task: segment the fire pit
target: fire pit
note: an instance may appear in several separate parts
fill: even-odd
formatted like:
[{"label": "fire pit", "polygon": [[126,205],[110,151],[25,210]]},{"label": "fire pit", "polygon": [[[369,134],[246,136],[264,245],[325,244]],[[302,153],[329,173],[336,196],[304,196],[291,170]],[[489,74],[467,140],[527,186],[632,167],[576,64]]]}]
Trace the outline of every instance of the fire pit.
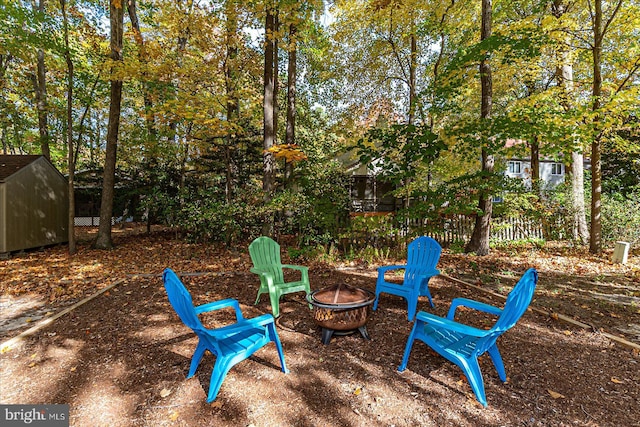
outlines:
[{"label": "fire pit", "polygon": [[371,291],[343,284],[328,287],[308,294],[307,299],[314,307],[314,319],[316,324],[322,328],[322,344],[328,345],[334,333],[338,335],[344,335],[352,333],[358,330],[365,339],[370,339],[366,327],[369,311],[369,306],[373,303],[375,296]]}]

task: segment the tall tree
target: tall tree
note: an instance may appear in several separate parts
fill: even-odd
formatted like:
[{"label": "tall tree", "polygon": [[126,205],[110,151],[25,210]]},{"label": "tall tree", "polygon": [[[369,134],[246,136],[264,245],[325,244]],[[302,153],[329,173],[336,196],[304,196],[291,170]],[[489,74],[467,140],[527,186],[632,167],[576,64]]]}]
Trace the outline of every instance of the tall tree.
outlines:
[{"label": "tall tree", "polygon": [[[603,139],[608,128],[604,123],[605,118],[602,110],[603,104],[603,79],[602,75],[604,38],[612,28],[612,24],[617,17],[625,0],[616,0],[608,4],[610,13],[607,18],[603,9],[603,0],[595,0],[589,3],[589,11],[591,18],[591,46],[593,71],[592,94],[592,111],[593,115],[592,124],[591,157],[591,215],[590,238],[590,252],[599,254],[602,250],[602,222],[601,213],[602,173],[601,156]],[[640,68],[640,58],[636,58],[635,63],[627,78],[620,84],[615,92],[619,92]]]},{"label": "tall tree", "polygon": [[123,61],[124,2],[120,0],[110,0],[110,43],[112,66],[112,75],[110,79],[111,90],[104,170],[100,214],[100,221],[97,239],[94,246],[99,249],[111,249],[113,245],[111,233],[111,220],[113,212],[113,206],[115,183],[115,174],[121,107],[123,81],[116,71],[117,65]]},{"label": "tall tree", "polygon": [[224,151],[226,180],[225,178],[225,195],[227,203],[231,203],[233,197],[234,179],[236,173],[234,164],[231,153],[231,149],[235,139],[234,137],[237,133],[237,121],[239,117],[238,74],[238,46],[239,42],[238,27],[238,3],[234,0],[227,0],[225,4],[226,30],[226,55],[224,63],[225,74],[226,106],[226,114],[228,125],[225,141]]},{"label": "tall tree", "polygon": [[[48,159],[51,159],[49,141],[50,139],[48,125],[47,99],[46,80],[46,71],[44,55],[44,50],[38,47],[37,54],[36,74],[33,76],[33,80],[36,102],[41,153]],[[45,12],[45,0],[40,0],[37,4],[35,0],[32,0],[32,8],[43,16]]]},{"label": "tall tree", "polygon": [[[264,116],[263,131],[263,183],[264,199],[265,203],[270,202],[275,185],[275,159],[273,153],[269,150],[273,147],[275,140],[274,116],[275,92],[274,55],[277,55],[274,42],[276,38],[275,30],[276,20],[276,10],[273,2],[267,0],[266,5],[265,27],[264,56],[264,83],[263,112]],[[263,234],[270,234],[272,226],[269,220],[263,227]]]},{"label": "tall tree", "polygon": [[[289,30],[288,62],[287,73],[287,101],[286,124],[286,136],[285,143],[290,147],[294,146],[295,142],[296,96],[297,62],[297,28],[295,23],[289,23]],[[289,186],[292,174],[293,162],[287,162],[285,168],[285,185]]]},{"label": "tall tree", "polygon": [[[479,198],[478,209],[480,212],[476,217],[475,224],[471,239],[465,247],[465,252],[476,252],[477,255],[487,255],[490,249],[489,244],[490,230],[492,211],[492,202],[491,195],[484,189],[479,192]],[[491,115],[493,90],[492,83],[491,67],[488,56],[484,56],[480,64],[481,94],[481,119],[489,119]],[[481,23],[481,41],[488,39],[491,35],[492,15],[492,0],[482,0]],[[493,171],[494,165],[494,156],[489,153],[488,148],[489,143],[484,143],[481,149],[482,163],[482,172],[490,175]]]},{"label": "tall tree", "polygon": [[[152,142],[156,141],[157,134],[153,112],[153,103],[150,84],[147,80],[147,73],[146,71],[142,73],[142,87],[146,121],[147,132]],[[138,16],[136,0],[128,0],[127,10],[134,35],[134,39],[138,48],[138,58],[142,64],[146,64],[147,60],[145,50],[145,42],[142,33]]]},{"label": "tall tree", "polygon": [[[573,226],[572,228],[574,240],[579,241],[583,244],[587,243],[588,235],[588,229],[586,219],[586,214],[584,192],[584,156],[580,147],[577,147],[571,151],[571,161],[569,170],[570,174],[571,188],[571,199],[573,219]],[[558,64],[556,70],[556,78],[561,91],[561,98],[560,102],[565,111],[570,112],[574,109],[574,90],[573,67],[571,59],[570,45],[565,32],[561,32],[563,39],[559,44],[558,57]],[[557,19],[562,19],[565,14],[569,12],[570,3],[568,3],[564,0],[554,0],[551,5],[553,16]]]},{"label": "tall tree", "polygon": [[74,65],[71,56],[69,44],[69,24],[67,14],[66,0],[60,0],[60,7],[63,20],[64,48],[64,55],[67,68],[67,93],[66,126],[68,157],[68,196],[69,200],[68,205],[68,246],[70,255],[76,254],[75,226],[75,187],[74,183],[75,167],[76,160],[74,155],[73,130],[73,96],[74,74]]}]

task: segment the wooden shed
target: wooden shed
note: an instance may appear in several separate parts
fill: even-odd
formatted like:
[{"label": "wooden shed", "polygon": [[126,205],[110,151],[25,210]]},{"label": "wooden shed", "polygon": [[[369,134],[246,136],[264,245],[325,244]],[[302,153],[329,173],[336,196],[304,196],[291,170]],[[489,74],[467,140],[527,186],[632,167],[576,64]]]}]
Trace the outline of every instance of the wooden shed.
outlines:
[{"label": "wooden shed", "polygon": [[43,155],[0,155],[0,254],[5,256],[10,252],[68,242],[68,181]]}]

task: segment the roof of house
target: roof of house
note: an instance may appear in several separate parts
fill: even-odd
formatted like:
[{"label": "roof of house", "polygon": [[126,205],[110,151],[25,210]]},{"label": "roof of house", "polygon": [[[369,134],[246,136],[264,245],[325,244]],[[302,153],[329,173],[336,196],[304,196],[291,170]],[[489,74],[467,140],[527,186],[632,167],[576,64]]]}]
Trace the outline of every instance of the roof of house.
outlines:
[{"label": "roof of house", "polygon": [[31,163],[43,155],[0,155],[0,180],[4,180],[18,171]]}]

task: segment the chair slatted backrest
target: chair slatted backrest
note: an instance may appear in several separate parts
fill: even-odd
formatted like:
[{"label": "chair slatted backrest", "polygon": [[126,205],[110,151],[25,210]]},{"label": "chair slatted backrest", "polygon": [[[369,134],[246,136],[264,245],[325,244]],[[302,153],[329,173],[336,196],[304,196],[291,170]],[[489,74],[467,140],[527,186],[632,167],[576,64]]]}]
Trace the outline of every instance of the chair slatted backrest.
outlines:
[{"label": "chair slatted backrest", "polygon": [[170,303],[182,321],[186,325],[199,334],[205,332],[205,328],[200,321],[195,311],[191,295],[172,269],[166,269],[163,273],[163,281]]},{"label": "chair slatted backrest", "polygon": [[280,245],[272,239],[265,236],[261,236],[252,242],[249,247],[249,251],[254,267],[268,271],[272,274],[276,283],[283,283],[284,280],[283,275],[280,251]]},{"label": "chair slatted backrest", "polygon": [[515,325],[527,309],[532,299],[538,278],[538,273],[534,268],[530,268],[524,274],[511,291],[508,296],[501,314],[494,325],[488,332],[487,336],[481,340],[483,342],[478,342],[478,351],[480,355],[482,353],[494,343],[500,335]]},{"label": "chair slatted backrest", "polygon": [[415,239],[408,245],[407,262],[407,267],[405,271],[405,282],[414,282],[416,275],[433,271],[437,264],[441,255],[442,248],[435,239],[427,236],[423,236]]},{"label": "chair slatted backrest", "polygon": [[427,268],[434,269],[440,257],[442,249],[438,242],[432,238],[427,236],[423,236],[415,239],[408,245],[407,266],[419,266],[422,268]]}]

